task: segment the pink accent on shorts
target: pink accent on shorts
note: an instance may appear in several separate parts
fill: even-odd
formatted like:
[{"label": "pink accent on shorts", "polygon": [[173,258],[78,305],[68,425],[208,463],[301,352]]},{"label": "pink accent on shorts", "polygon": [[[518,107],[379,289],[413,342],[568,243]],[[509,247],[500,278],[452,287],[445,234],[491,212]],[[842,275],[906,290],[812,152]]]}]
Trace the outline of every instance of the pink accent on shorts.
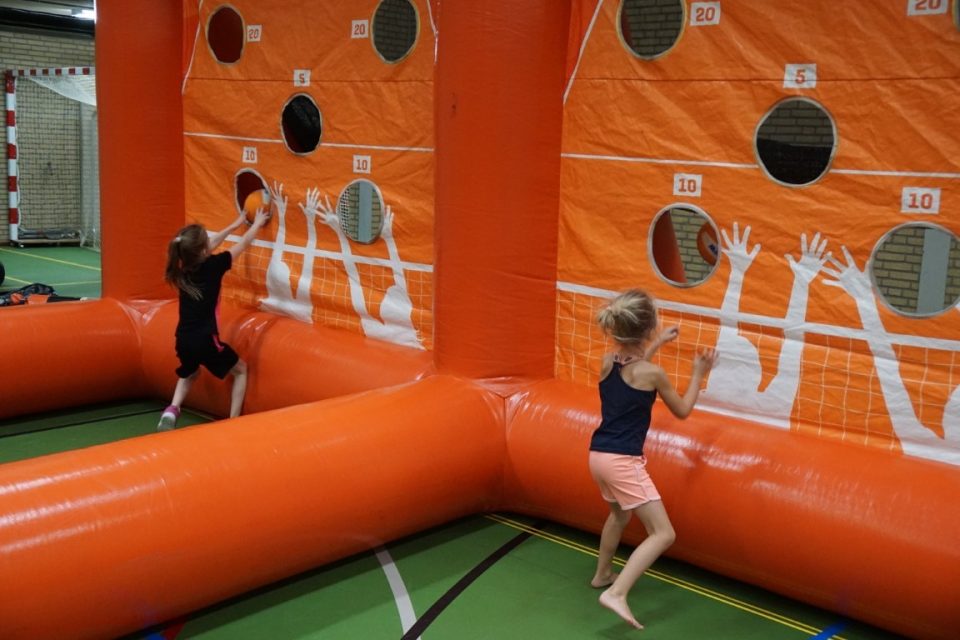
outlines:
[{"label": "pink accent on shorts", "polygon": [[217,334],[213,334],[212,337],[216,348],[218,352],[223,352],[224,348],[223,344],[219,341],[219,338]]},{"label": "pink accent on shorts", "polygon": [[646,469],[646,457],[590,451],[589,456],[589,467],[592,475],[599,487],[602,497],[608,502],[617,502],[622,510],[630,510],[649,502],[662,499]]}]

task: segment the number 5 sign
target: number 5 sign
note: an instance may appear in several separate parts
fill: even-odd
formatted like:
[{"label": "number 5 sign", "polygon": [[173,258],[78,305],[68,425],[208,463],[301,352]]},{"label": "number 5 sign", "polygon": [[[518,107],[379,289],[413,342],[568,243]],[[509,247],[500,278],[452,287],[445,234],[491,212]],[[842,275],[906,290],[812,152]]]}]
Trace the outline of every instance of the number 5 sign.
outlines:
[{"label": "number 5 sign", "polygon": [[812,63],[806,64],[787,64],[785,68],[784,81],[783,88],[808,89],[816,87],[817,79],[817,65]]}]

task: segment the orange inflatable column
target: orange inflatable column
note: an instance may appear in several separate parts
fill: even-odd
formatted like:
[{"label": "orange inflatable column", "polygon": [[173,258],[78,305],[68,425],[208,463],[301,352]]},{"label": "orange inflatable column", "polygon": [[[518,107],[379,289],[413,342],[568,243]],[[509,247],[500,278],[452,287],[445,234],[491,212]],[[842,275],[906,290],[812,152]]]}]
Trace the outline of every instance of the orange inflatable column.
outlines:
[{"label": "orange inflatable column", "polygon": [[505,3],[493,0],[443,4],[440,17],[438,61],[436,75],[436,206],[435,353],[438,369],[478,378],[511,376],[542,377],[553,375],[562,102],[570,8],[567,1],[537,0]]},{"label": "orange inflatable column", "polygon": [[163,282],[166,242],[184,221],[183,133],[181,104],[182,8],[180,0],[100,0],[97,4],[98,15],[96,52],[101,196],[103,296],[144,299],[173,296]]}]

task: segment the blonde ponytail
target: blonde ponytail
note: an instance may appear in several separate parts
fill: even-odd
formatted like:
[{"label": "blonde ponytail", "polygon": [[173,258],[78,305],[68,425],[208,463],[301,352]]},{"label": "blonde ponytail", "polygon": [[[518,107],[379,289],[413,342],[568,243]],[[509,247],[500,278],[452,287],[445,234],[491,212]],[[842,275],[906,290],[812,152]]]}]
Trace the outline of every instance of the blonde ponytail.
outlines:
[{"label": "blonde ponytail", "polygon": [[652,298],[643,291],[636,289],[631,289],[619,295],[609,302],[597,315],[597,322],[602,330],[620,344],[632,344],[641,342],[647,339],[657,326],[657,311]]}]

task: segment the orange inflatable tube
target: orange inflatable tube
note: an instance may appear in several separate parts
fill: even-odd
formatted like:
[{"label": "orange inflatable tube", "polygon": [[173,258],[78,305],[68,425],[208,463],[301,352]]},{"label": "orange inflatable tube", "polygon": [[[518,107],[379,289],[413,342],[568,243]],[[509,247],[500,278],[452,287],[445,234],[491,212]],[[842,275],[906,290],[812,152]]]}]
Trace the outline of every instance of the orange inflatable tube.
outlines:
[{"label": "orange inflatable tube", "polygon": [[2,357],[0,361],[0,379],[3,385],[3,401],[0,405],[0,418],[68,406],[75,406],[129,397],[141,397],[145,391],[142,372],[136,357],[140,347],[135,321],[124,305],[114,300],[106,299],[82,303],[62,303],[4,308],[0,316],[0,334],[3,338]]},{"label": "orange inflatable tube", "polygon": [[471,513],[494,509],[499,492],[504,441],[499,400],[466,381],[435,376],[417,383],[351,397],[246,416],[230,422],[228,438],[221,427],[202,427],[135,439],[0,466],[0,574],[0,618],[4,638],[115,637],[264,584]]},{"label": "orange inflatable tube", "polygon": [[[433,361],[430,352],[413,350],[343,331],[313,326],[285,317],[223,305],[220,318],[221,338],[237,350],[255,373],[249,380],[243,413],[252,413],[387,387],[420,379],[433,372]],[[175,369],[179,365],[173,348],[177,314],[176,301],[151,306],[139,316],[144,375],[149,391],[157,397],[171,398],[176,381]],[[230,385],[203,372],[189,398],[190,405],[218,415],[228,415]]]},{"label": "orange inflatable tube", "polygon": [[[912,637],[952,638],[959,618],[955,595],[960,592],[960,549],[953,542],[960,531],[960,512],[952,505],[960,491],[960,479],[951,467],[914,458],[890,455],[700,412],[684,422],[676,419],[658,402],[647,442],[648,465],[679,537],[668,555]],[[508,458],[504,490],[507,509],[557,520],[581,529],[598,531],[608,512],[588,472],[586,459],[590,436],[598,423],[599,403],[595,390],[559,381],[540,383],[508,400]],[[632,523],[632,544],[645,537],[639,522]]]}]

